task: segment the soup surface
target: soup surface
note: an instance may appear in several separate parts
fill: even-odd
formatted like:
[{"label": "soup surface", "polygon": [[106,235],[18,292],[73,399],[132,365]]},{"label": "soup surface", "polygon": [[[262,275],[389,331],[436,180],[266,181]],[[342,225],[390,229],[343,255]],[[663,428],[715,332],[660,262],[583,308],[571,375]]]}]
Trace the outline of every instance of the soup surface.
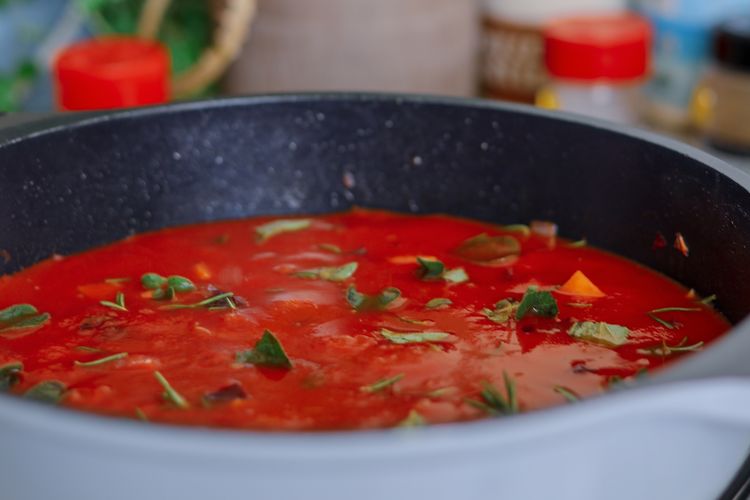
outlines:
[{"label": "soup surface", "polygon": [[0,388],[30,398],[97,413],[168,423],[271,430],[332,430],[416,425],[499,416],[578,401],[698,349],[731,326],[704,299],[649,269],[577,242],[558,239],[551,223],[500,227],[446,216],[414,216],[358,209],[350,212],[306,218],[259,218],[181,227],[135,236],[118,243],[76,255],[48,259],[17,274],[0,278]]}]

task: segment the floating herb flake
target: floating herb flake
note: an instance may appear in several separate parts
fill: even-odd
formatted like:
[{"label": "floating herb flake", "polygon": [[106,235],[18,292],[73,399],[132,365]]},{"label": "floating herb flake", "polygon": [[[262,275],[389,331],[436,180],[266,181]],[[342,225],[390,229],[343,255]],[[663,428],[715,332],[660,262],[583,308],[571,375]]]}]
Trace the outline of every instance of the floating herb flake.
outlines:
[{"label": "floating herb flake", "polygon": [[388,287],[384,289],[378,294],[373,296],[364,294],[357,291],[355,285],[351,285],[347,288],[346,295],[347,302],[357,311],[372,310],[380,310],[384,309],[394,301],[399,298],[401,294],[400,290],[394,287]]},{"label": "floating herb flake", "polygon": [[320,279],[333,282],[341,282],[352,277],[358,268],[358,262],[351,262],[338,267],[322,267],[303,270],[295,273],[294,276],[306,279]]},{"label": "floating herb flake", "polygon": [[323,243],[318,245],[318,248],[325,251],[335,254],[341,254],[342,252],[341,248],[338,246],[333,244]]},{"label": "floating herb flake", "polygon": [[425,304],[425,308],[430,309],[438,309],[443,307],[448,306],[453,304],[452,300],[447,298],[435,298],[430,300]]},{"label": "floating herb flake", "polygon": [[411,332],[405,333],[395,332],[384,328],[379,331],[382,337],[395,344],[443,343],[451,343],[455,342],[455,337],[449,333],[437,331]]},{"label": "floating herb flake", "polygon": [[[224,292],[226,293],[221,293],[192,304],[171,304],[160,307],[166,310],[189,309],[194,309],[206,307],[211,308],[221,309],[225,308],[236,309],[236,305],[232,299],[234,292]],[[224,306],[219,304],[224,300]]]},{"label": "floating herb flake", "polygon": [[603,322],[584,321],[575,323],[568,329],[568,334],[573,337],[592,342],[604,344],[608,346],[616,347],[627,343],[629,333],[629,329],[623,326],[611,324]]},{"label": "floating herb flake", "polygon": [[96,366],[119,360],[124,358],[128,356],[128,352],[122,352],[108,356],[98,359],[86,362],[74,361],[75,366],[85,367],[89,367]]},{"label": "floating herb flake", "polygon": [[417,257],[416,260],[420,267],[417,272],[421,279],[428,280],[440,279],[443,275],[445,268],[444,264],[438,260],[430,260]]},{"label": "floating herb flake", "polygon": [[167,279],[159,275],[160,274],[149,272],[151,273],[146,273],[141,276],[141,283],[144,288],[150,290],[156,290],[167,284]]},{"label": "floating herb flake", "polygon": [[576,393],[570,389],[560,385],[556,385],[553,389],[554,391],[564,397],[568,402],[573,403],[580,401],[580,396]]},{"label": "floating herb flake", "polygon": [[236,357],[236,361],[242,363],[253,364],[258,366],[291,369],[293,365],[284,350],[281,344],[271,331],[265,330],[262,337],[255,345],[253,349],[248,350],[237,353]]},{"label": "floating herb flake", "polygon": [[463,241],[455,251],[457,255],[476,264],[486,265],[490,265],[501,263],[509,257],[519,255],[521,250],[521,246],[518,240],[514,237],[509,235],[488,236],[485,232]]},{"label": "floating herb flake", "polygon": [[493,322],[500,324],[506,323],[512,317],[515,310],[519,305],[511,299],[504,299],[499,301],[494,305],[494,309],[484,308],[482,309],[481,313]]},{"label": "floating herb flake", "polygon": [[478,401],[469,399],[467,403],[490,414],[500,414],[507,415],[519,413],[519,406],[516,391],[515,381],[504,371],[503,375],[505,395],[501,394],[498,389],[488,382],[483,382],[483,388],[481,392],[482,401]]},{"label": "floating herb flake", "polygon": [[0,391],[6,391],[15,385],[20,379],[20,375],[23,370],[23,363],[15,361],[0,366]]},{"label": "floating herb flake", "polygon": [[399,373],[397,375],[379,380],[371,384],[364,386],[360,387],[361,392],[369,393],[373,393],[380,392],[392,386],[397,382],[403,379],[405,375],[404,373]]},{"label": "floating herb flake", "polygon": [[668,345],[665,340],[662,343],[656,346],[638,349],[637,352],[643,355],[665,357],[675,353],[690,352],[700,351],[704,345],[703,341],[698,342],[690,345],[686,345],[688,340],[686,336],[679,343],[673,346]]},{"label": "floating herb flake", "polygon": [[587,245],[587,241],[585,237],[577,241],[571,242],[568,245],[568,247],[573,248],[579,248],[586,247]]},{"label": "floating herb flake", "polygon": [[256,237],[258,242],[262,243],[277,235],[288,232],[294,232],[304,230],[310,227],[312,222],[311,219],[280,219],[261,225],[255,228]]},{"label": "floating herb flake", "polygon": [[125,295],[121,292],[117,292],[115,298],[114,302],[105,300],[99,302],[101,305],[119,311],[128,312],[125,303]]},{"label": "floating herb flake", "polygon": [[12,331],[30,328],[35,328],[43,325],[49,321],[50,317],[49,313],[39,313],[37,309],[31,304],[17,304],[4,309],[0,311],[0,334],[7,332]]},{"label": "floating herb flake", "polygon": [[46,381],[43,381],[33,386],[24,393],[25,398],[40,402],[51,404],[56,404],[61,400],[65,393],[66,389],[66,385],[60,381],[54,380],[50,380]]},{"label": "floating herb flake", "polygon": [[190,292],[196,290],[194,283],[189,279],[182,276],[172,275],[167,278],[167,286],[173,290],[178,293],[185,293]]},{"label": "floating herb flake", "polygon": [[420,427],[426,425],[426,421],[416,410],[412,409],[407,416],[407,417],[397,424],[398,427],[406,428],[415,427]]},{"label": "floating herb flake", "polygon": [[164,390],[162,395],[163,399],[174,404],[177,408],[186,409],[190,406],[186,399],[178,392],[174,389],[168,381],[159,371],[155,371],[154,376]]}]

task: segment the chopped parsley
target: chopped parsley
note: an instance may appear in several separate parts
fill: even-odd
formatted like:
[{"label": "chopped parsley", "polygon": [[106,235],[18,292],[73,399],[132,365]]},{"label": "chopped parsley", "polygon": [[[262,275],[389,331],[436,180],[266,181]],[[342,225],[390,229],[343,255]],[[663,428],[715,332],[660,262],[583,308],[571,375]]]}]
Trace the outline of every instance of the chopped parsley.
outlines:
[{"label": "chopped parsley", "polygon": [[251,364],[259,366],[276,368],[291,369],[293,365],[284,350],[281,344],[271,331],[265,330],[261,338],[252,349],[236,353],[236,361],[242,363]]}]

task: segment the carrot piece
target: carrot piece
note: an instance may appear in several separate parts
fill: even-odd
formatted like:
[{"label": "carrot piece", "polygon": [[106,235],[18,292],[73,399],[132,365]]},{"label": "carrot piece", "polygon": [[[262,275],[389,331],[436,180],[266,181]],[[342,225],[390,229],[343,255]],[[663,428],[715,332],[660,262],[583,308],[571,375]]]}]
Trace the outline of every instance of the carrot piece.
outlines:
[{"label": "carrot piece", "polygon": [[577,270],[557,291],[564,294],[588,297],[604,297],[605,295],[594,283],[579,270]]},{"label": "carrot piece", "polygon": [[390,263],[400,265],[413,264],[417,262],[416,259],[418,257],[424,260],[431,260],[429,261],[437,260],[437,257],[428,255],[400,255],[398,256],[390,257],[388,260]]},{"label": "carrot piece", "polygon": [[206,280],[211,279],[212,275],[210,270],[207,265],[203,262],[199,262],[194,265],[194,270],[199,279]]},{"label": "carrot piece", "polygon": [[102,283],[94,283],[81,285],[77,286],[78,292],[90,299],[102,300],[111,299],[111,298],[121,286],[115,283],[100,282]]}]

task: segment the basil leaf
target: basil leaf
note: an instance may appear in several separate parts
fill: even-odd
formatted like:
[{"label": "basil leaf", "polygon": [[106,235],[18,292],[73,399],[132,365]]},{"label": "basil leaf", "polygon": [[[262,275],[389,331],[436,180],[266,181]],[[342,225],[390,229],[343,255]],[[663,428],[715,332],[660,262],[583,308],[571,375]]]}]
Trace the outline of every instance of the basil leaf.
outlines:
[{"label": "basil leaf", "polygon": [[428,309],[437,309],[442,307],[452,305],[453,301],[447,298],[435,298],[428,301],[424,306]]},{"label": "basil leaf", "polygon": [[16,304],[0,311],[0,334],[5,332],[29,328],[39,327],[49,321],[50,317],[49,313],[43,313],[39,314],[37,309],[33,305],[27,304]]},{"label": "basil leaf", "polygon": [[291,369],[292,363],[286,354],[282,346],[276,337],[269,330],[265,330],[262,337],[255,345],[253,349],[237,353],[236,358],[238,362],[268,367]]},{"label": "basil leaf", "polygon": [[603,322],[584,321],[574,323],[567,332],[572,337],[592,342],[599,343],[615,347],[627,343],[628,336],[630,332],[628,328],[618,325],[610,324]]},{"label": "basil leaf", "polygon": [[433,343],[452,343],[456,341],[455,337],[449,333],[437,331],[411,332],[405,333],[394,332],[384,328],[380,330],[380,335],[392,343],[397,344]]},{"label": "basil leaf", "polygon": [[57,404],[62,398],[66,390],[66,385],[60,381],[54,380],[39,382],[25,392],[24,397],[36,401],[52,404]]},{"label": "basil leaf", "polygon": [[153,291],[152,295],[151,295],[153,299],[158,300],[163,300],[167,301],[173,299],[175,295],[175,291],[171,286],[166,288],[161,288]]},{"label": "basil leaf", "polygon": [[4,365],[0,366],[0,391],[6,391],[19,382],[20,378],[20,374],[23,370],[23,364],[20,362],[11,362]]},{"label": "basil leaf", "polygon": [[0,311],[0,324],[10,324],[23,318],[38,314],[38,310],[31,304],[16,304]]},{"label": "basil leaf", "polygon": [[173,290],[178,293],[184,293],[194,291],[196,288],[193,282],[187,278],[180,276],[175,275],[167,277],[167,286]]},{"label": "basil leaf", "polygon": [[155,371],[154,376],[164,390],[162,394],[163,399],[173,404],[180,409],[186,409],[190,406],[186,399],[178,392],[174,389],[168,381],[159,371]]},{"label": "basil leaf", "polygon": [[86,362],[74,361],[74,366],[89,367],[96,366],[119,360],[124,358],[128,356],[128,352],[122,352],[94,360]]},{"label": "basil leaf", "polygon": [[376,296],[371,296],[358,292],[353,284],[347,288],[346,294],[346,298],[350,305],[357,311],[370,310],[380,310],[384,309],[391,303],[400,297],[401,293],[400,290],[394,287],[388,287],[384,289]]},{"label": "basil leaf", "polygon": [[512,236],[507,235],[495,236],[488,236],[486,232],[465,240],[454,252],[460,257],[475,263],[491,265],[500,262],[506,257],[514,255],[519,255],[521,251],[521,246],[517,239]]},{"label": "basil leaf", "polygon": [[397,424],[398,427],[408,428],[411,427],[418,427],[426,425],[426,421],[416,410],[412,409],[407,416],[407,417]]},{"label": "basil leaf", "polygon": [[388,378],[381,379],[371,384],[364,386],[360,387],[360,391],[368,393],[374,393],[382,391],[387,388],[393,386],[397,382],[403,379],[405,375],[404,373],[400,373],[396,375]]},{"label": "basil leaf", "polygon": [[255,228],[257,242],[262,243],[275,236],[287,232],[293,232],[303,230],[309,228],[312,222],[311,219],[280,219],[262,225]]},{"label": "basil leaf", "polygon": [[153,290],[159,289],[167,283],[167,279],[155,273],[146,273],[141,276],[141,282],[142,286],[146,289]]},{"label": "basil leaf", "polygon": [[559,313],[556,301],[550,292],[546,291],[537,291],[536,287],[530,286],[525,293],[516,311],[516,319],[520,320],[528,313],[543,317],[554,317]]},{"label": "basil leaf", "polygon": [[353,276],[359,264],[355,262],[351,262],[338,267],[323,267],[304,270],[295,273],[295,276],[307,279],[321,279],[333,282],[341,282]]},{"label": "basil leaf", "polygon": [[445,267],[443,263],[437,260],[428,260],[417,257],[416,259],[420,267],[417,272],[421,279],[425,280],[438,279],[442,277]]}]

